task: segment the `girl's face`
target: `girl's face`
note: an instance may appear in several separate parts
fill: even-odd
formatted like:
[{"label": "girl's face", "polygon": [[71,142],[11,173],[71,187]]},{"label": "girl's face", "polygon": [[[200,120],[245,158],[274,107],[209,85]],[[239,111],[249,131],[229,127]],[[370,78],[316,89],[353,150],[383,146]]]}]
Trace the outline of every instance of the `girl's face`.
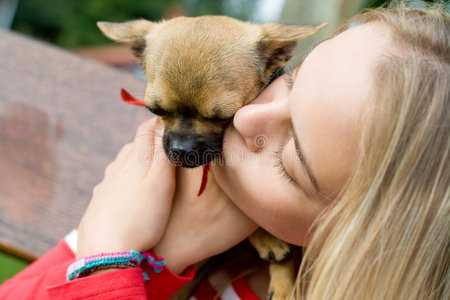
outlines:
[{"label": "girl's face", "polygon": [[264,90],[254,101],[237,112],[232,125],[225,132],[223,146],[225,165],[213,165],[212,169],[217,182],[237,206],[242,210],[254,221],[273,235],[293,244],[304,245],[308,242],[307,234],[313,222],[320,213],[339,193],[351,174],[358,155],[362,109],[365,104],[369,87],[371,68],[381,53],[383,37],[380,26],[370,23],[357,26],[319,45],[305,57],[299,67],[290,74],[285,74]]}]

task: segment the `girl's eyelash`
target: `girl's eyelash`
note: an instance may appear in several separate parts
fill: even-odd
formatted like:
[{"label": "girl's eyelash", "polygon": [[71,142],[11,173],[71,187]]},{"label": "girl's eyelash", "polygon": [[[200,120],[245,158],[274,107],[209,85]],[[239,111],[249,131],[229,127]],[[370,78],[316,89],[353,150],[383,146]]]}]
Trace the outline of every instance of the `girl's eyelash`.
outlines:
[{"label": "girl's eyelash", "polygon": [[283,78],[286,84],[289,89],[292,89],[294,84],[293,75],[295,69],[289,68],[286,72]]},{"label": "girl's eyelash", "polygon": [[273,167],[276,168],[278,172],[282,177],[284,179],[290,180],[289,181],[289,182],[295,185],[297,185],[297,183],[290,175],[286,170],[283,164],[282,158],[282,154],[285,145],[281,145],[274,153],[274,157],[275,159]]}]

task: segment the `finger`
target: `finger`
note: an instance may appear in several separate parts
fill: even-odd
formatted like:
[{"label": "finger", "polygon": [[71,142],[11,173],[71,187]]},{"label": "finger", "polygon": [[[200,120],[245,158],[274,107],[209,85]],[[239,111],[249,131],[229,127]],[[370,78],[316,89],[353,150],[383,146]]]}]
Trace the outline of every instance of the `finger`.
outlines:
[{"label": "finger", "polygon": [[164,127],[159,124],[156,126],[158,126],[155,137],[153,146],[152,165],[151,169],[149,173],[153,172],[157,174],[162,178],[170,180],[175,177],[175,165],[170,162],[167,157],[163,145],[162,138],[164,131]]},{"label": "finger", "polygon": [[105,172],[105,176],[108,174],[113,174],[125,164],[128,158],[131,154],[132,153],[133,145],[132,143],[128,143],[123,146],[114,160],[106,167]]},{"label": "finger", "polygon": [[119,168],[121,166],[115,161],[113,161],[106,167],[104,173],[104,177],[102,181],[104,181],[106,178],[111,176],[111,174],[115,174]]},{"label": "finger", "polygon": [[125,144],[120,150],[117,156],[116,157],[115,161],[121,163],[123,163],[129,156],[133,148],[133,143],[127,143],[129,144]]},{"label": "finger", "polygon": [[122,165],[126,165],[133,169],[140,172],[142,177],[146,174],[149,166],[149,157],[151,156],[151,152],[153,151],[152,146],[154,138],[153,129],[157,118],[152,118],[140,124],[137,129],[131,148],[128,154],[124,159]]},{"label": "finger", "polygon": [[148,146],[153,144],[153,142],[155,134],[155,128],[158,123],[158,118],[156,117],[151,119],[150,119],[140,125],[139,126],[136,132],[135,138],[133,143],[134,143],[136,149],[141,149]]},{"label": "finger", "polygon": [[94,188],[92,194],[95,195],[98,193],[101,187],[100,188],[100,184],[97,184]]},{"label": "finger", "polygon": [[[160,154],[164,154],[163,142],[162,137],[163,139],[164,131],[165,129],[163,124],[162,121],[158,120],[154,125],[154,140],[153,145],[155,154],[157,152]],[[162,156],[166,157],[165,155]]]}]

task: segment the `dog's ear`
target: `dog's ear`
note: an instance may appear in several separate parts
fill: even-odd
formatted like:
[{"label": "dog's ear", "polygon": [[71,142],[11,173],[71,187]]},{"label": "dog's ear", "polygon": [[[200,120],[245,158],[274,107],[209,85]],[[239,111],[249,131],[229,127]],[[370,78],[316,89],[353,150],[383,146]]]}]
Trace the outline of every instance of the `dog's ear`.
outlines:
[{"label": "dog's ear", "polygon": [[115,41],[127,44],[130,46],[134,54],[140,59],[145,46],[145,37],[152,29],[154,23],[144,19],[139,19],[141,20],[136,20],[118,23],[110,22],[97,22],[97,25],[102,32],[109,38]]},{"label": "dog's ear", "polygon": [[265,64],[264,76],[267,80],[290,60],[295,53],[298,40],[308,37],[316,33],[324,27],[327,26],[327,22],[317,26],[283,25],[285,24],[267,23],[261,25],[263,32],[262,37],[258,44],[258,48]]}]

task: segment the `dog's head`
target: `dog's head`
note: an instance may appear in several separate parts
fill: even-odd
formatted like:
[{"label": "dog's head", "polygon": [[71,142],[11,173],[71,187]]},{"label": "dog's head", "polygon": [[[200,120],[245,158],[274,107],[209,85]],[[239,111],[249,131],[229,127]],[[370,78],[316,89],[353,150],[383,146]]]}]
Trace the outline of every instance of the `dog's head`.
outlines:
[{"label": "dog's head", "polygon": [[195,167],[208,163],[221,152],[224,127],[231,121],[236,111],[254,98],[273,76],[294,54],[298,40],[313,34],[324,26],[312,27],[308,26],[286,25],[270,23],[259,25],[243,22],[223,16],[205,16],[195,18],[181,17],[156,23],[145,20],[139,20],[120,23],[99,22],[98,26],[106,36],[116,41],[128,44],[141,62],[146,78],[146,86],[144,100],[149,110],[161,117],[165,126],[163,141],[165,151],[171,161],[184,167]]}]

